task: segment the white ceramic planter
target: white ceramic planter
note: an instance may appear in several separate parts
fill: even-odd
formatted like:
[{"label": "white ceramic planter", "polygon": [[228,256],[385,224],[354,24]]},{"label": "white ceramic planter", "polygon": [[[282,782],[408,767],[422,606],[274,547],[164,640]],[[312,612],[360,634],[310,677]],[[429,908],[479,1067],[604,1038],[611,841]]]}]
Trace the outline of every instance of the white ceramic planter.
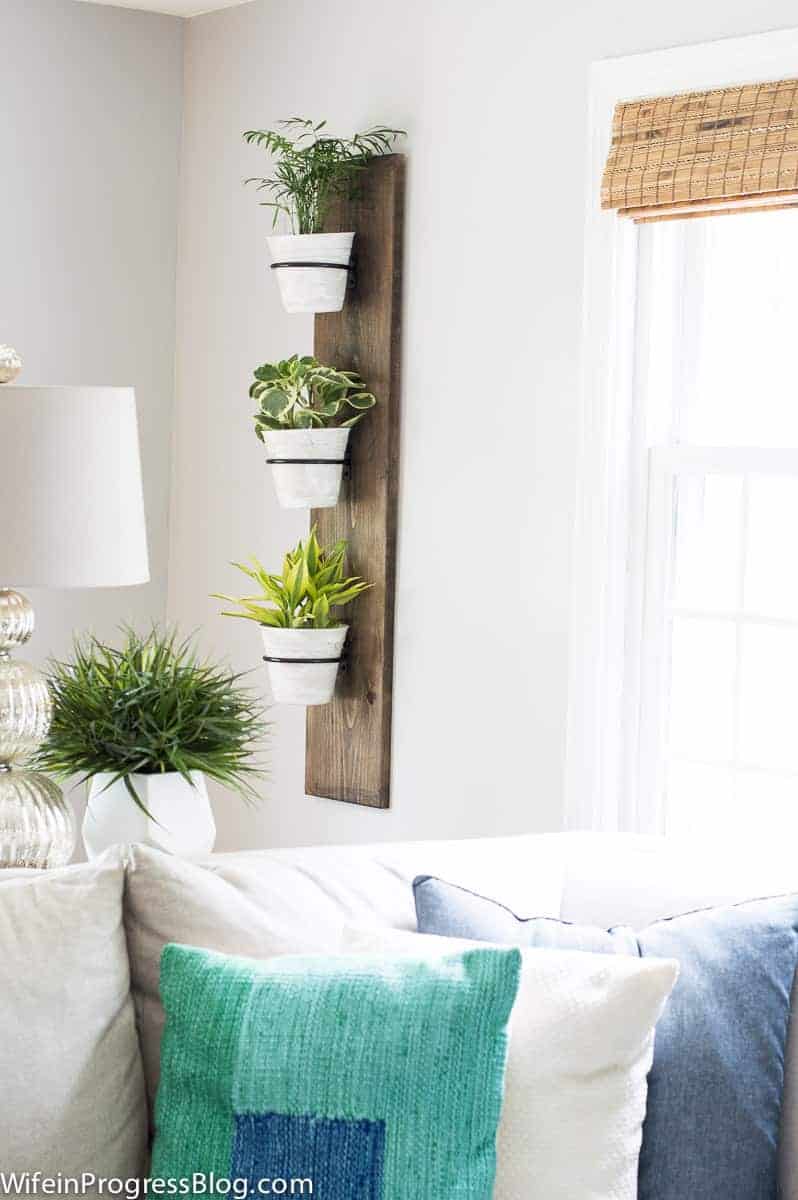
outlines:
[{"label": "white ceramic planter", "polygon": [[89,859],[94,858],[111,845],[122,843],[142,843],[184,857],[210,853],[217,833],[203,774],[192,771],[193,788],[177,771],[163,774],[145,775],[135,774],[131,779],[142,802],[154,819],[150,819],[136,804],[128,792],[123,781],[107,786],[114,775],[103,773],[94,776],[89,784],[87,806],[83,824],[83,839]]},{"label": "white ceramic planter", "polygon": [[319,662],[295,661],[266,661],[274,701],[279,703],[303,705],[314,705],[327,703],[333,698],[340,659],[349,626],[344,625],[329,629],[283,629],[260,626],[266,659],[301,660],[313,659],[332,660]]},{"label": "white ceramic planter", "polygon": [[[347,268],[351,258],[354,233],[327,233],[296,235],[273,235],[267,239],[274,271],[277,278],[284,307],[288,313],[319,313],[340,311],[344,303],[349,275]],[[310,263],[341,264],[326,266],[292,266],[276,265],[288,263],[306,264]]]},{"label": "white ceramic planter", "polygon": [[[265,436],[267,460],[270,464],[279,503],[282,508],[334,507],[338,502],[345,456],[350,430],[346,427],[328,429],[269,431]],[[330,460],[329,465],[317,460]],[[301,460],[297,461],[277,461],[273,460]]]}]

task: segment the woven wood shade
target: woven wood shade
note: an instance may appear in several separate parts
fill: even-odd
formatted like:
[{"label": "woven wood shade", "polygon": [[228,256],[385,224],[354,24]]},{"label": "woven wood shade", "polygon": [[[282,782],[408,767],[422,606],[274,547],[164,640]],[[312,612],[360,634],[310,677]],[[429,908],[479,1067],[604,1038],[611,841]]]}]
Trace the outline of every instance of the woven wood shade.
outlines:
[{"label": "woven wood shade", "polygon": [[614,113],[612,143],[601,185],[601,207],[644,221],[798,205],[798,78],[620,103]]}]

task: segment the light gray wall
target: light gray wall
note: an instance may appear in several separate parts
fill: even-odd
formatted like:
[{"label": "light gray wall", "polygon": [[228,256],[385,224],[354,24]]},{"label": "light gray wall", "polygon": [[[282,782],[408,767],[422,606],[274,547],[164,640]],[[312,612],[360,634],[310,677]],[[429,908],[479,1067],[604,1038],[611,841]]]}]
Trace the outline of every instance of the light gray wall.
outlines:
[{"label": "light gray wall", "polygon": [[561,826],[571,538],[577,429],[588,65],[597,58],[795,24],[795,0],[674,0],[665,8],[619,0],[533,4],[525,0],[294,0],[257,2],[190,21],[188,29],[179,288],[177,439],[168,611],[186,626],[203,626],[207,646],[230,654],[238,668],[260,667],[258,630],[218,617],[208,592],[239,588],[228,560],[256,553],[272,565],[306,527],[302,517],[277,510],[251,424],[246,383],[255,364],[312,347],[311,320],[282,313],[267,266],[267,216],[240,181],[260,168],[258,153],[241,145],[240,132],[296,113],[328,119],[343,132],[381,121],[408,128],[410,160],[405,284],[403,433],[394,744],[394,808],[385,814],[303,796],[304,712],[276,709],[273,770],[259,809],[216,795],[221,847],[551,830]]},{"label": "light gray wall", "polygon": [[[68,652],[73,630],[92,628],[105,637],[124,619],[142,624],[165,615],[174,368],[178,166],[182,115],[183,22],[175,18],[61,0],[1,0],[0,99],[0,341],[16,345],[26,361],[21,383],[134,385],[137,394],[153,583],[138,589],[33,593],[39,628],[25,655],[35,661]],[[0,513],[1,524],[14,516]]]}]

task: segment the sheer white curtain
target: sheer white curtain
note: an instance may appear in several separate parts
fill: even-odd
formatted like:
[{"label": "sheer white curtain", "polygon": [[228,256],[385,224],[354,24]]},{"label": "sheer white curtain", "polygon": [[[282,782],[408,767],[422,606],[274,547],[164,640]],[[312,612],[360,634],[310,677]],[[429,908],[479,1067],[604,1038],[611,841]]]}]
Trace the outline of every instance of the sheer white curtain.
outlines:
[{"label": "sheer white curtain", "polygon": [[[694,834],[724,829],[745,837],[767,826],[798,833],[798,479],[798,396],[793,349],[798,320],[798,213],[787,211],[647,225],[618,242],[613,263],[617,331],[607,353],[608,414],[601,438],[586,439],[582,450],[582,554],[593,522],[592,574],[577,557],[568,762],[569,826]],[[599,594],[579,594],[580,570],[585,581],[602,581]]]}]

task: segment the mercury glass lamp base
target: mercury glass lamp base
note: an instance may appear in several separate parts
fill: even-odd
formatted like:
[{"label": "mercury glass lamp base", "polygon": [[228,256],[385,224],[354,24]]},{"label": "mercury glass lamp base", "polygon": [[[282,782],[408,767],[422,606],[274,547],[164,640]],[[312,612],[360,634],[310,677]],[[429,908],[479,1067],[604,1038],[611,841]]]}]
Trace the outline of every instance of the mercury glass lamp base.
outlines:
[{"label": "mercury glass lamp base", "polygon": [[74,851],[76,832],[72,811],[55,782],[45,774],[28,769],[25,765],[46,737],[50,726],[52,702],[46,678],[31,665],[11,657],[11,651],[28,641],[34,630],[34,611],[28,599],[12,589],[0,588],[0,868],[16,867],[47,868],[66,865]]},{"label": "mercury glass lamp base", "polygon": [[52,699],[46,679],[35,667],[0,650],[0,763],[10,767],[23,766],[47,736],[52,716]]},{"label": "mercury glass lamp base", "polygon": [[60,789],[47,775],[33,771],[0,769],[0,868],[51,868],[66,865],[74,852],[76,833],[73,814]]}]

